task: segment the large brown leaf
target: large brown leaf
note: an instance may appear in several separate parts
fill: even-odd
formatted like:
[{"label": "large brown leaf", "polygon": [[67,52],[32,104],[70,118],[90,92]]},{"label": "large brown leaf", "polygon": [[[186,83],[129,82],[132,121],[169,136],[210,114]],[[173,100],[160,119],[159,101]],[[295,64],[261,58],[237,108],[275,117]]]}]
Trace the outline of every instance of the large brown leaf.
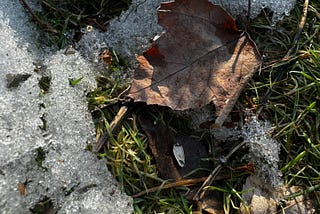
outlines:
[{"label": "large brown leaf", "polygon": [[158,22],[167,30],[154,43],[149,50],[137,58],[140,65],[135,71],[132,85],[128,96],[137,101],[142,101],[148,104],[155,104],[169,107],[176,110],[182,110],[201,107],[213,101],[216,108],[217,124],[221,125],[232,109],[241,91],[244,87],[260,64],[260,56],[254,43],[247,34],[238,30],[233,19],[224,9],[205,0],[177,0],[173,2],[161,3],[158,12]]}]

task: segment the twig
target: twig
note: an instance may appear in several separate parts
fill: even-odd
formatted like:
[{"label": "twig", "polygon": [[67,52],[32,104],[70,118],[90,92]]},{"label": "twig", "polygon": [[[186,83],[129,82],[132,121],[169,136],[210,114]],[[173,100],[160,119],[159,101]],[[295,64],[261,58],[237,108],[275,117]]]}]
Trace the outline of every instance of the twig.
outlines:
[{"label": "twig", "polygon": [[[73,19],[69,18],[72,17],[70,16],[77,17],[77,15],[69,12],[62,9],[58,9],[52,5],[48,3],[49,2],[43,0],[42,3],[43,5],[47,7],[51,10],[52,10],[56,13],[60,13],[58,14],[60,15],[66,19],[68,19],[69,22],[76,26],[78,26],[77,21],[76,23]],[[63,11],[60,11],[61,10]]]},{"label": "twig", "polygon": [[[200,177],[202,178],[184,179],[170,183],[164,184],[154,187],[148,189],[140,192],[136,194],[131,196],[131,197],[136,198],[149,193],[155,192],[162,189],[167,189],[182,186],[190,186],[195,185],[198,183],[203,182],[208,178],[206,177]],[[215,181],[216,180],[221,180],[226,178],[226,176],[216,177]]]},{"label": "twig", "polygon": [[98,140],[96,146],[95,151],[97,151],[97,152],[101,150],[105,143],[109,139],[110,135],[111,134],[118,128],[122,121],[125,117],[128,110],[128,107],[126,106],[122,106],[119,110],[117,114],[114,118],[110,125],[110,130],[104,133]]},{"label": "twig", "polygon": [[248,9],[247,16],[248,20],[250,20],[251,12],[251,0],[246,1],[248,2]]},{"label": "twig", "polygon": [[300,39],[301,34],[306,22],[307,16],[308,7],[309,3],[309,0],[305,0],[303,7],[303,13],[300,21],[298,26],[298,30],[294,38],[292,46],[284,57],[285,58],[289,57],[293,52],[295,49],[299,39]]},{"label": "twig", "polygon": [[189,179],[184,179],[170,183],[164,184],[164,185],[162,184],[158,186],[150,188],[146,190],[140,192],[136,194],[131,196],[132,198],[136,198],[149,193],[155,192],[162,189],[167,189],[180,186],[188,186],[196,184],[200,182],[203,182],[206,178],[207,177],[203,177],[199,178]]},{"label": "twig", "polygon": [[25,0],[20,0],[20,1],[23,6],[32,16],[35,21],[46,31],[54,33],[58,33],[59,32],[48,24],[42,21],[32,10],[26,2]]},{"label": "twig", "polygon": [[[301,19],[298,25],[298,30],[293,40],[292,45],[292,46],[288,51],[281,61],[286,61],[291,58],[292,58],[292,54],[295,50],[297,48],[296,45],[298,42],[300,38],[301,34],[306,22],[309,0],[305,0],[303,7],[303,11]],[[266,104],[270,97],[273,89],[273,86],[271,86],[267,91],[263,99],[262,104],[258,110],[257,111],[257,115],[259,115],[264,107],[265,103]],[[279,71],[278,69],[277,75],[274,80],[274,82],[275,82],[279,81],[282,77],[286,70],[284,67],[281,67]]]},{"label": "twig", "polygon": [[320,188],[320,184],[319,184],[312,186],[307,189],[304,189],[306,190],[296,192],[289,195],[284,196],[284,199],[287,200],[292,200],[292,199],[302,195],[306,195],[312,192],[318,191]]},{"label": "twig", "polygon": [[221,163],[219,163],[207,178],[202,185],[198,190],[194,196],[193,199],[194,201],[198,201],[202,199],[206,190],[207,189],[203,189],[207,186],[210,186],[215,179],[218,173],[221,169],[224,163],[228,161],[228,160],[234,152],[235,152],[241,147],[245,144],[245,142],[241,142],[241,143],[234,147],[228,154],[228,155],[223,158],[223,160],[221,160]]}]

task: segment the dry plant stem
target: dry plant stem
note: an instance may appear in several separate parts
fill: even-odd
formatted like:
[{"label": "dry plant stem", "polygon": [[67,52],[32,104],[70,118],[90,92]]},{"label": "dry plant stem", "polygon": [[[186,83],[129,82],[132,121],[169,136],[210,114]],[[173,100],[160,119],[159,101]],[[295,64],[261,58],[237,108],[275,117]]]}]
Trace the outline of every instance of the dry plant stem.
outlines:
[{"label": "dry plant stem", "polygon": [[125,117],[128,110],[128,107],[124,106],[122,106],[119,110],[117,114],[113,120],[110,125],[110,132],[106,132],[99,138],[97,142],[95,151],[100,151],[103,147],[105,143],[109,139],[110,135],[111,134],[118,128],[122,121]]},{"label": "dry plant stem", "polygon": [[248,13],[247,14],[248,20],[250,20],[251,12],[251,0],[248,0]]},{"label": "dry plant stem", "polygon": [[294,38],[292,46],[284,57],[285,58],[289,57],[294,51],[296,48],[296,44],[297,44],[300,37],[303,29],[305,25],[307,17],[308,6],[309,4],[309,0],[305,0],[303,7],[303,13],[300,21],[298,26],[298,30]]},{"label": "dry plant stem", "polygon": [[202,177],[200,178],[188,179],[184,179],[170,183],[162,185],[161,185],[147,189],[138,193],[134,195],[131,196],[134,198],[136,198],[146,194],[158,191],[158,190],[172,188],[182,186],[189,186],[194,185],[200,182],[202,182],[206,180],[206,177]]},{"label": "dry plant stem", "polygon": [[35,21],[46,31],[54,33],[58,33],[58,31],[46,23],[41,20],[32,10],[26,2],[25,0],[20,0],[20,1],[23,6],[32,16]]},{"label": "dry plant stem", "polygon": [[320,184],[318,184],[316,185],[311,187],[305,190],[296,192],[292,194],[285,196],[285,200],[292,200],[293,198],[297,198],[297,197],[302,195],[307,196],[309,193],[317,191],[317,194],[319,194],[319,191],[316,190],[320,190]]},{"label": "dry plant stem", "polygon": [[[206,177],[200,177],[202,178],[185,179],[162,185],[156,186],[140,192],[136,194],[131,196],[131,197],[136,198],[146,194],[158,191],[158,190],[172,188],[182,186],[190,186],[195,185],[198,183],[203,182],[208,178]],[[215,180],[220,180],[228,178],[230,176],[218,176],[220,177],[216,177]]]},{"label": "dry plant stem", "polygon": [[[58,13],[65,18],[69,17],[67,16],[71,17],[70,16],[67,12],[63,13],[64,11],[63,12],[58,10],[58,9],[50,4],[46,1],[42,1],[42,5],[43,4],[49,8],[57,13]],[[71,19],[69,19],[67,20],[73,24],[73,25],[78,26],[78,24]],[[72,13],[71,14],[76,17],[77,17],[77,15]]]},{"label": "dry plant stem", "polygon": [[215,168],[207,178],[202,185],[198,190],[194,196],[193,199],[194,201],[198,201],[202,199],[204,195],[206,190],[205,188],[206,186],[210,186],[215,179],[218,173],[222,167],[224,163],[228,161],[228,160],[234,152],[235,152],[247,142],[242,142],[236,146],[229,152],[227,156],[225,156],[223,162],[218,164]]},{"label": "dry plant stem", "polygon": [[[301,34],[306,22],[307,16],[308,7],[309,3],[309,0],[305,0],[303,7],[303,11],[301,19],[298,25],[298,30],[293,40],[293,42],[292,46],[288,51],[281,61],[288,61],[288,59],[292,58],[291,54],[295,51],[297,42],[300,38]],[[263,109],[265,105],[271,94],[273,87],[271,86],[266,93],[263,99],[261,107],[257,110],[257,115],[259,115]],[[285,71],[285,70],[282,66],[278,72],[278,75],[275,77],[274,82],[276,82],[281,79]]]}]

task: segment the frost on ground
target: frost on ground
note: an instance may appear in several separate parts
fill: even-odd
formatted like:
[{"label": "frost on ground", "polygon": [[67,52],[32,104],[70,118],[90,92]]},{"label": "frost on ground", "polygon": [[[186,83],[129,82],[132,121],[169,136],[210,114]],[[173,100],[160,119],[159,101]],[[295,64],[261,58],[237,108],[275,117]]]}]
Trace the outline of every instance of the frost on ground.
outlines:
[{"label": "frost on ground", "polygon": [[[71,55],[65,55],[63,50],[55,51],[46,48],[40,43],[38,30],[31,22],[18,0],[1,0],[0,5],[0,129],[0,213],[23,213],[40,212],[41,205],[57,213],[132,213],[132,199],[124,194],[117,185],[116,181],[109,172],[104,162],[97,159],[95,155],[86,150],[86,146],[94,141],[94,127],[91,116],[87,109],[86,94],[96,87],[94,66],[76,52]],[[83,78],[79,84],[72,87],[69,83],[69,79],[76,79]]]},{"label": "frost on ground", "polygon": [[264,121],[258,120],[255,116],[249,115],[251,116],[247,116],[246,121],[242,129],[233,129],[221,127],[212,129],[212,133],[215,139],[222,141],[239,141],[240,138],[243,138],[243,140],[249,148],[249,152],[245,159],[249,158],[252,161],[255,168],[255,176],[259,179],[261,183],[265,184],[271,188],[276,189],[282,186],[283,182],[281,178],[282,174],[278,168],[280,148],[280,144],[269,134],[273,131],[271,125],[268,121]]},{"label": "frost on ground", "polygon": [[[103,47],[112,48],[118,53],[134,62],[135,54],[140,54],[147,49],[152,38],[164,30],[157,24],[156,9],[161,1],[157,0],[133,0],[132,6],[118,18],[112,20],[106,33],[95,32],[85,35],[77,47],[80,53],[66,56],[62,50],[56,52],[51,50],[45,50],[39,38],[38,28],[30,22],[30,16],[26,14],[18,0],[0,0],[0,137],[0,213],[28,213],[37,205],[49,202],[57,213],[132,213],[132,200],[120,191],[104,163],[98,160],[92,153],[85,151],[87,144],[94,141],[94,127],[90,115],[87,110],[86,93],[96,87],[94,79],[96,74],[90,61],[96,62],[96,57]],[[294,4],[295,0],[277,1],[259,1],[251,0],[253,9],[258,12],[251,14],[258,14],[262,7],[269,7],[277,14],[288,13]],[[245,2],[233,0],[229,1],[230,6],[225,5],[226,9],[242,7],[232,15],[241,14],[247,7]],[[248,130],[253,129],[260,134],[263,127],[260,123],[248,126]],[[45,93],[38,83],[45,78],[49,90]],[[69,83],[70,78],[74,79],[83,78],[79,85],[72,87]],[[256,136],[254,132],[250,132],[255,138],[265,139],[261,142],[269,142],[267,137]],[[276,160],[269,160],[268,166]],[[262,150],[269,144],[261,145]],[[253,148],[261,148],[257,144]]]},{"label": "frost on ground", "polygon": [[[248,177],[243,187],[243,198],[247,205],[251,213],[276,213],[277,207],[277,202],[279,199],[279,191],[283,185],[283,181],[281,178],[282,174],[278,168],[280,147],[280,144],[274,139],[270,135],[272,128],[268,121],[260,121],[254,116],[248,116],[245,124],[242,130],[242,135],[246,144],[249,148],[249,156],[255,168],[255,173]],[[243,209],[241,213],[246,213]]]},{"label": "frost on ground", "polygon": [[[213,3],[218,4],[222,6],[234,16],[243,15],[243,14],[247,15],[248,13],[248,8],[251,8],[250,13],[250,17],[253,18],[257,17],[260,13],[262,9],[267,8],[273,11],[273,22],[275,23],[283,18],[286,14],[287,17],[294,6],[296,1],[294,0],[283,0],[285,1],[277,0],[230,0],[226,1],[216,0],[209,0]],[[250,7],[248,6],[249,2],[251,3]]]},{"label": "frost on ground", "polygon": [[245,141],[249,147],[251,160],[252,160],[254,165],[257,176],[262,179],[263,182],[269,185],[274,188],[280,187],[283,183],[281,179],[282,175],[278,168],[280,147],[280,144],[270,136],[270,132],[272,131],[271,126],[267,121],[258,121],[255,117],[251,117],[244,126],[242,134]]}]

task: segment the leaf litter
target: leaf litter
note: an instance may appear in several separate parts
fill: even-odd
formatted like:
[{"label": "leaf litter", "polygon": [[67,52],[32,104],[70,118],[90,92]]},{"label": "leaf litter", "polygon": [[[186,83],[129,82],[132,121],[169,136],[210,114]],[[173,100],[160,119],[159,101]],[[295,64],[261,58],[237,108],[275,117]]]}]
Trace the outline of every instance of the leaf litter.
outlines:
[{"label": "leaf litter", "polygon": [[[158,21],[166,30],[143,55],[137,57],[139,65],[134,73],[133,80],[128,95],[135,102],[148,104],[142,104],[137,112],[140,125],[147,135],[150,149],[156,161],[157,167],[162,178],[178,181],[184,179],[187,174],[199,168],[213,169],[212,163],[201,160],[210,155],[207,147],[200,141],[173,131],[169,126],[154,123],[146,114],[154,105],[168,107],[174,110],[198,109],[210,103],[214,103],[216,120],[215,124],[221,127],[233,108],[241,92],[261,64],[260,55],[254,43],[246,32],[239,31],[234,20],[224,9],[205,0],[177,0],[172,2],[161,3],[158,9]],[[221,210],[221,200],[216,197],[202,198],[205,203],[211,200],[211,208],[217,206]],[[180,164],[175,149],[175,145],[179,145],[179,151],[183,153],[184,161]],[[195,186],[189,195],[191,201],[196,191],[198,193],[203,189]],[[198,178],[205,175],[194,173],[193,178]],[[102,144],[100,139],[100,149]],[[101,139],[105,139],[104,135]]]},{"label": "leaf litter", "polygon": [[161,4],[158,10],[158,21],[166,30],[142,56],[138,56],[139,67],[135,70],[132,85],[128,96],[138,102],[167,106],[175,110],[183,110],[201,107],[213,101],[216,111],[216,123],[221,126],[232,109],[240,93],[260,65],[260,56],[254,43],[246,33],[238,30],[234,20],[224,9],[205,0],[194,1],[190,0],[178,0]]},{"label": "leaf litter", "polygon": [[[221,127],[233,108],[241,92],[261,64],[261,58],[256,46],[247,33],[238,30],[234,20],[224,9],[205,0],[194,1],[190,0],[177,0],[173,2],[161,3],[158,9],[158,21],[166,30],[143,55],[137,57],[140,66],[134,71],[133,81],[128,96],[136,102],[144,102],[148,105],[155,105],[168,107],[174,110],[198,109],[213,102],[215,109],[216,125]],[[181,180],[189,173],[200,168],[205,168],[213,171],[203,184],[211,185],[216,175],[211,162],[200,161],[210,156],[208,148],[200,141],[175,133],[167,126],[160,124],[155,124],[140,111],[139,121],[148,138],[150,149],[155,158],[158,169],[162,178],[167,179]],[[223,210],[219,195],[209,195],[213,192],[203,192],[202,197],[198,200],[198,205],[217,211]],[[192,187],[188,197],[192,200],[201,192],[203,187]],[[190,176],[196,179],[204,175],[200,173]]]}]

